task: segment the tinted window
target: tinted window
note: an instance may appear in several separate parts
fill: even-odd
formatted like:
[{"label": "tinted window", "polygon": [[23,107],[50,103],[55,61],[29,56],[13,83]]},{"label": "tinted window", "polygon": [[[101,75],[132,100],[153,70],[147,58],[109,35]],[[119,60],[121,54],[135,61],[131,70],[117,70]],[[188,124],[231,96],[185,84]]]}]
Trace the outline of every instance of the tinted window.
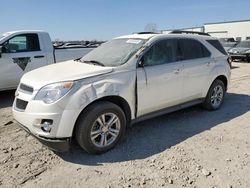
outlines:
[{"label": "tinted window", "polygon": [[5,49],[4,49],[6,53],[12,53],[23,52],[36,51],[40,51],[39,39],[38,38],[37,34],[28,34],[24,35],[19,35],[12,38],[5,42],[3,46],[4,46]]},{"label": "tinted window", "polygon": [[168,63],[176,61],[177,54],[178,48],[178,44],[177,40],[173,39],[168,39],[170,40],[166,40],[160,41],[153,45],[146,53],[143,57],[143,61],[144,65],[155,65]]},{"label": "tinted window", "polygon": [[182,59],[184,60],[195,59],[199,58],[208,57],[210,56],[210,52],[198,41],[191,39],[180,39],[179,42],[180,47],[182,55]]},{"label": "tinted window", "polygon": [[217,40],[207,40],[207,42],[208,42],[219,51],[225,55],[227,55],[227,53],[220,42]]}]

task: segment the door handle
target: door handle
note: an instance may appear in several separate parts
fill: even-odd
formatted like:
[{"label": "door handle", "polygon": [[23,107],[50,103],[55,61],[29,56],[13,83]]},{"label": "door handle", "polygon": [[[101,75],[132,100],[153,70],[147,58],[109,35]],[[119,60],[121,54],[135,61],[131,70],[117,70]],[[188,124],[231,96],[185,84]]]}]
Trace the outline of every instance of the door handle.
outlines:
[{"label": "door handle", "polygon": [[179,74],[180,70],[181,69],[176,69],[173,71],[175,74]]},{"label": "door handle", "polygon": [[44,58],[44,56],[42,55],[37,55],[39,56],[34,56],[34,58]]}]

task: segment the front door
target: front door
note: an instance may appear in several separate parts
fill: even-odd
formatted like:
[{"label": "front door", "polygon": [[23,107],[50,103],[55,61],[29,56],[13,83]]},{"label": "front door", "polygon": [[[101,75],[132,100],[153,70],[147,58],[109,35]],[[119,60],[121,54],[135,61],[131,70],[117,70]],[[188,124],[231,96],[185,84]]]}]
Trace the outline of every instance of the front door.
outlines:
[{"label": "front door", "polygon": [[140,63],[144,65],[137,68],[137,90],[138,96],[137,113],[138,117],[146,114],[172,106],[179,104],[179,101],[181,97],[183,78],[182,72],[183,68],[183,63],[180,61],[178,61],[178,41],[175,39],[166,39],[157,42],[144,54]]},{"label": "front door", "polygon": [[7,41],[3,45],[2,50],[2,54],[0,60],[0,89],[9,89],[17,87],[21,77],[25,73],[36,68],[46,65],[46,60],[45,55],[40,49],[39,40],[37,34],[28,34],[24,35],[19,35],[12,38]]}]

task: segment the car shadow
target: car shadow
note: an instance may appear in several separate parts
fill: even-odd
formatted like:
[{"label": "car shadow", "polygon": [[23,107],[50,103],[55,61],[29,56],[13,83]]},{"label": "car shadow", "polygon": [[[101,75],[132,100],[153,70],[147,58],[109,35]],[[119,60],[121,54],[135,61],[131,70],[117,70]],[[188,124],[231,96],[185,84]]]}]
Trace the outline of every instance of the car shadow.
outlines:
[{"label": "car shadow", "polygon": [[239,68],[239,66],[232,66],[231,69],[235,69]]},{"label": "car shadow", "polygon": [[15,90],[11,90],[7,91],[0,91],[0,109],[2,108],[11,107],[14,101],[15,95]]},{"label": "car shadow", "polygon": [[193,107],[169,114],[138,123],[128,128],[126,134],[125,139],[112,150],[101,155],[91,155],[87,153],[78,146],[74,144],[70,151],[65,153],[57,153],[57,155],[66,161],[77,164],[88,165],[102,165],[102,163],[110,163],[127,161],[139,159],[144,159],[153,155],[161,152],[184,141],[189,138],[212,128],[222,123],[227,122],[246,113],[250,110],[250,96],[241,94],[227,93],[224,103],[220,110],[214,111],[207,111],[198,106]]}]

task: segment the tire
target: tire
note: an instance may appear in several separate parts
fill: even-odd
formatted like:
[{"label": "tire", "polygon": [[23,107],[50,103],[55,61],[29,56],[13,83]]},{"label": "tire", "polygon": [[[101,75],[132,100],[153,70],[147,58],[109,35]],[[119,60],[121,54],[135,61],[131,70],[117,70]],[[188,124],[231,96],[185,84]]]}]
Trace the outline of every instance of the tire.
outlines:
[{"label": "tire", "polygon": [[249,64],[250,62],[250,55],[247,55],[246,60]]},{"label": "tire", "polygon": [[126,119],[125,115],[123,111],[120,107],[113,103],[109,102],[97,102],[88,107],[80,116],[76,124],[75,135],[77,141],[80,146],[86,151],[91,154],[99,154],[104,153],[108,151],[114,147],[121,139],[125,133],[126,125]]},{"label": "tire", "polygon": [[213,111],[214,110],[218,110],[221,106],[223,104],[225,92],[226,91],[224,83],[221,80],[217,79],[212,83],[212,85],[210,87],[205,100],[203,104],[203,106],[205,109]]}]

